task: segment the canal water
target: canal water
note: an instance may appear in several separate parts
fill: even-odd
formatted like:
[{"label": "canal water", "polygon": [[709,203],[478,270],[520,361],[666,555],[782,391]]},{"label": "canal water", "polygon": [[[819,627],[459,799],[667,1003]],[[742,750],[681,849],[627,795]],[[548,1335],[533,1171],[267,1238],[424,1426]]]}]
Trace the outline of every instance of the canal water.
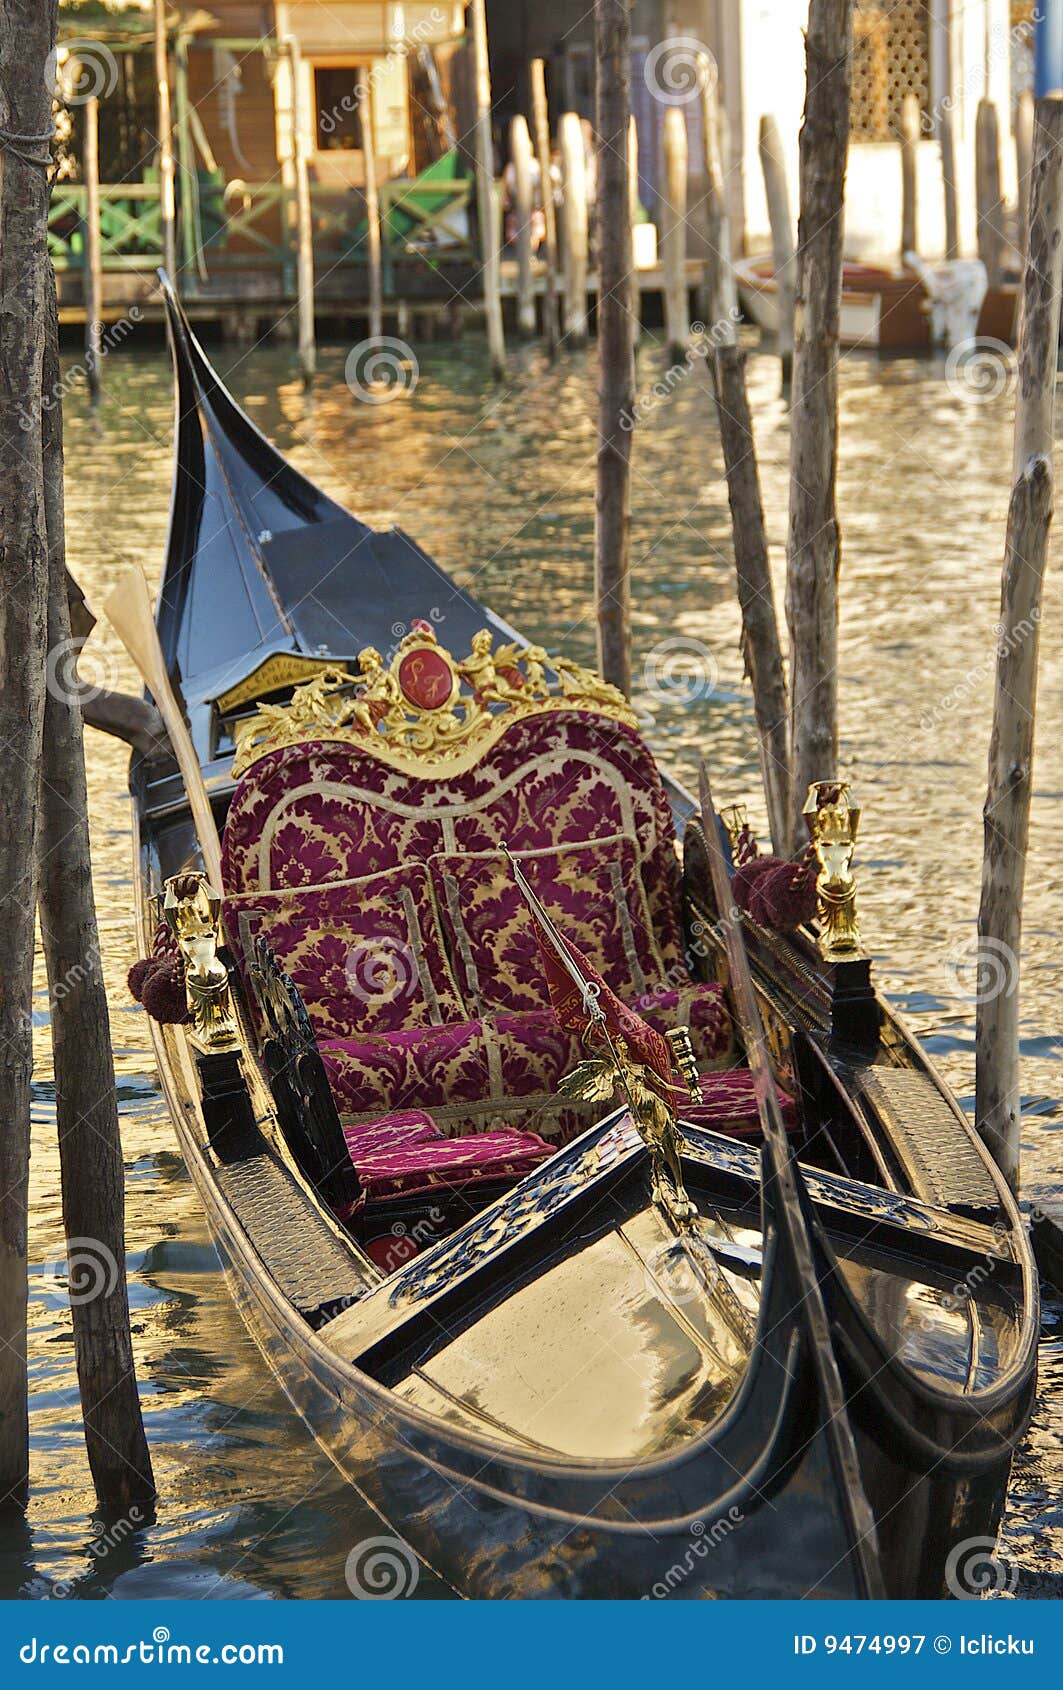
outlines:
[{"label": "canal water", "polygon": [[[37,977],[31,1249],[32,1501],[24,1534],[5,1533],[0,1558],[0,1594],[39,1597],[347,1597],[347,1559],[385,1529],[354,1500],[289,1407],[235,1314],[159,1095],[145,1023],[123,984],[134,950],[125,751],[94,733],[89,743],[95,881],[109,992],[128,1177],[127,1237],[136,1358],[161,1501],[150,1520],[96,1522],[79,1420],[63,1254],[45,978]],[[943,362],[886,361],[856,354],[842,363],[840,499],[843,539],[840,705],[843,763],[864,803],[860,855],[863,925],[882,983],[922,1037],[967,1107],[972,1107],[976,974],[972,964],[999,586],[1011,448],[1012,398],[1008,367],[948,375]],[[323,347],[312,401],[300,392],[288,348],[216,348],[217,364],[257,424],[309,475],[374,525],[401,524],[458,579],[535,640],[593,664],[592,558],[595,442],[594,354],[575,353],[550,366],[536,346],[515,351],[509,385],[491,388],[480,342],[426,347],[400,373],[401,397],[371,403],[347,346]],[[721,458],[705,364],[666,380],[663,352],[649,341],[640,352],[641,423],[634,449],[633,593],[637,696],[662,759],[691,783],[701,753],[710,758],[718,802],[753,796],[758,785],[748,691],[743,681]],[[171,472],[172,392],[166,350],[142,328],[107,362],[103,407],[92,417],[75,379],[65,399],[70,564],[94,606],[133,561],[156,579],[164,550]],[[1060,947],[1063,936],[1063,591],[1056,570],[1043,617],[1040,713],[1023,972],[1024,1190],[1029,1199],[1060,1192],[1063,1101]],[[1042,1391],[1030,1439],[1016,1465],[1002,1544],[1022,1597],[1063,1595],[1063,1332],[1049,1308],[1042,1348]],[[749,362],[770,540],[781,572],[786,516],[788,425],[772,360],[755,354]],[[101,685],[136,685],[114,637],[100,629],[85,654],[82,674]],[[447,1596],[425,1570],[412,1593],[419,1599]]]}]

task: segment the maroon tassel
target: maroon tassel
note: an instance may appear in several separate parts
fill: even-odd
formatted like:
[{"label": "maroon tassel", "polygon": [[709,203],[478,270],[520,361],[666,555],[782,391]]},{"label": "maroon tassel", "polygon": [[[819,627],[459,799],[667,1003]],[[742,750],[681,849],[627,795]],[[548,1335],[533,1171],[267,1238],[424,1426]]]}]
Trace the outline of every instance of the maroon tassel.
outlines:
[{"label": "maroon tassel", "polygon": [[189,1021],[185,989],[184,966],[174,933],[167,923],[161,921],[154,932],[151,957],[136,961],[129,971],[127,981],[130,994],[140,1002],[151,1017],[163,1024],[183,1024]]},{"label": "maroon tassel", "polygon": [[153,966],[143,986],[141,1001],[147,1013],[154,1019],[163,1024],[184,1024],[189,1020],[185,988],[183,960],[179,957],[165,960]]},{"label": "maroon tassel", "polygon": [[759,924],[781,932],[789,932],[811,920],[815,916],[817,906],[815,862],[806,855],[796,862],[769,856],[757,858],[736,870],[732,883],[735,902]]}]

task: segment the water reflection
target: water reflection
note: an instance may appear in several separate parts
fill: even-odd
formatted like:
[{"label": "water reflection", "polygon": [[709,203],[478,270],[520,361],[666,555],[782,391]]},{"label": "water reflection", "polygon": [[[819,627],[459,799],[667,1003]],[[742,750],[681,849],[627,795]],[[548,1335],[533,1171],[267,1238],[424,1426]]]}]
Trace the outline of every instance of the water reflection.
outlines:
[{"label": "water reflection", "polygon": [[[98,896],[128,1172],[128,1223],[134,1339],[161,1499],[156,1517],[101,1548],[116,1522],[95,1521],[79,1419],[65,1286],[44,974],[37,976],[31,1258],[33,1502],[26,1525],[5,1529],[0,1550],[0,1595],[345,1597],[344,1562],[355,1543],[379,1530],[296,1420],[235,1314],[158,1095],[142,1016],[124,991],[133,935],[124,749],[90,734],[90,800]],[[1012,423],[1008,398],[978,404],[948,391],[939,365],[848,358],[842,367],[842,758],[863,796],[863,924],[885,983],[968,1105],[973,1091],[974,989],[968,963],[978,898],[981,822]],[[380,407],[357,403],[342,379],[346,347],[323,348],[313,401],[302,396],[287,350],[217,348],[217,361],[259,426],[304,470],[373,524],[399,523],[461,581],[535,639],[593,663],[594,372],[590,356],[549,363],[536,346],[515,349],[511,384],[492,389],[478,342],[422,349],[416,396]],[[662,756],[689,782],[707,750],[720,800],[752,795],[758,779],[730,565],[728,508],[706,369],[698,363],[640,430],[634,458],[633,611],[637,697]],[[66,415],[70,564],[94,606],[133,561],[156,573],[166,540],[173,396],[165,353],[160,346],[125,351],[107,364],[105,398],[96,419],[75,396]],[[1041,720],[1032,826],[1022,1024],[1027,1104],[1023,1154],[1030,1196],[1057,1187],[1063,1087],[1057,951],[1063,910],[1063,739],[1063,620],[1051,577],[1042,630]],[[1059,1594],[1063,1342],[1054,1327],[1043,1348],[1043,1389],[1032,1439],[1017,1468],[1003,1541],[1022,1568],[1019,1594]],[[781,584],[788,473],[788,425],[773,361],[753,356],[750,367],[769,535]],[[700,686],[661,682],[660,642],[679,638],[694,655]],[[136,684],[118,643],[103,629],[93,640],[106,684]],[[665,367],[659,349],[643,348],[639,387],[646,392]],[[426,1572],[416,1595],[443,1595]]]}]

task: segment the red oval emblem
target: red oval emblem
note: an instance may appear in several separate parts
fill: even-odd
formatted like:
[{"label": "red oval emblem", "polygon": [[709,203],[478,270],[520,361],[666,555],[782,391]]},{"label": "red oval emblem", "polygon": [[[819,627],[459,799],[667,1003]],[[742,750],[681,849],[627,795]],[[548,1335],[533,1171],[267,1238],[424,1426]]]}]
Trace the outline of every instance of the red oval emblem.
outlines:
[{"label": "red oval emblem", "polygon": [[400,662],[397,679],[404,696],[416,709],[433,710],[446,706],[450,700],[454,687],[453,671],[440,653],[431,649],[420,648],[407,653]]}]

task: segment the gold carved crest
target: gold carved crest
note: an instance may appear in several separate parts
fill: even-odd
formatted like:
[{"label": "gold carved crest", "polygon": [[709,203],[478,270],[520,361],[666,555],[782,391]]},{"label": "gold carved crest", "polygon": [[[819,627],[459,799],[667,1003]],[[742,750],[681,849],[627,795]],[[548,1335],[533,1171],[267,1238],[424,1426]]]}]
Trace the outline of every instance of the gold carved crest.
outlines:
[{"label": "gold carved crest", "polygon": [[[430,623],[416,622],[387,662],[373,646],[360,651],[355,673],[330,665],[295,690],[287,705],[260,704],[255,715],[237,726],[233,774],[238,777],[270,751],[309,740],[337,741],[358,746],[389,765],[411,773],[459,774],[469,769],[515,720],[564,708],[589,711],[636,727],[637,719],[623,694],[590,671],[559,657],[549,657],[541,647],[510,642],[496,647],[489,629],[475,633],[470,653],[459,662],[440,644]],[[546,686],[547,669],[556,674],[557,687]]]}]

